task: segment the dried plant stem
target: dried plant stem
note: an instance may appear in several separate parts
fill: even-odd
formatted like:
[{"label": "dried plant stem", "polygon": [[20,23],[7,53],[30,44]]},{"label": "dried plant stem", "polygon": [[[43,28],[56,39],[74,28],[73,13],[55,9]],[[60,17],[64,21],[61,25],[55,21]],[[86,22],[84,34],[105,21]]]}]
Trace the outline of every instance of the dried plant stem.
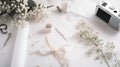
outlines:
[{"label": "dried plant stem", "polygon": [[104,60],[107,66],[110,67],[110,65],[105,56],[103,51],[101,50],[103,49],[99,49],[97,45],[94,43],[95,47],[100,50],[98,51],[101,53]]},{"label": "dried plant stem", "polygon": [[66,37],[56,28],[55,29],[63,38],[63,39],[67,41]]},{"label": "dried plant stem", "polygon": [[103,58],[107,66],[110,67],[110,65],[105,56],[103,51],[102,50],[98,48],[98,47],[94,42],[94,44],[99,50],[102,55]]},{"label": "dried plant stem", "polygon": [[120,67],[120,64],[117,57],[115,53],[113,54],[116,60],[116,62],[118,65]]},{"label": "dried plant stem", "polygon": [[100,50],[100,51],[102,55],[104,60],[108,67],[110,67],[110,66],[102,50]]}]

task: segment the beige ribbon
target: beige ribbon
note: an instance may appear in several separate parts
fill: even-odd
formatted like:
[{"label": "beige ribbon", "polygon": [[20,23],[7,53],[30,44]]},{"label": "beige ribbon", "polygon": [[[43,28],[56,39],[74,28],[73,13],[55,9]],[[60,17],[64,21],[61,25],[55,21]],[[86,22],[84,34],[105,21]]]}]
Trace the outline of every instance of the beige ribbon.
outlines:
[{"label": "beige ribbon", "polygon": [[65,54],[66,52],[64,48],[63,47],[63,46],[57,49],[56,49],[52,46],[50,44],[46,35],[45,39],[48,46],[50,50],[50,51],[45,52],[37,51],[36,51],[31,54],[38,54],[44,56],[51,54],[55,57],[60,64],[61,66],[62,67],[66,65],[66,67],[70,67],[69,66],[67,59],[65,58]]}]

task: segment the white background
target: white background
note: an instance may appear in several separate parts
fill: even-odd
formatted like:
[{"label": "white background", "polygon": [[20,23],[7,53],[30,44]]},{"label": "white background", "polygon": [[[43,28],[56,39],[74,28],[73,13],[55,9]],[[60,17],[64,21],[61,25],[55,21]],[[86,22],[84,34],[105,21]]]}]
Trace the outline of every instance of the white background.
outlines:
[{"label": "white background", "polygon": [[[70,45],[64,48],[66,48],[66,58],[68,58],[70,66],[71,67],[107,67],[106,64],[100,64],[100,61],[96,61],[95,62],[94,57],[87,57],[85,54],[87,47],[83,46],[82,42],[78,42],[80,41],[74,39],[74,36],[71,38],[70,36],[74,35],[75,29],[73,28],[75,27],[74,25],[82,18],[76,19],[75,18],[75,17],[71,15],[65,14],[63,13],[61,14],[55,11],[53,7],[53,10],[50,16],[50,18],[43,22],[37,23],[35,23],[31,24],[30,31],[30,38],[29,42],[28,51],[27,53],[25,67],[34,67],[38,66],[43,67],[51,67],[49,66],[56,67],[60,67],[60,64],[56,60],[53,55],[42,56],[38,55],[30,55],[30,53],[36,50],[43,50],[47,51],[48,49],[45,42],[45,34],[39,33],[44,29],[44,25],[47,23],[51,23],[53,26],[58,28],[69,40],[67,41],[66,41],[54,30],[52,30],[52,32],[48,34],[48,38],[50,42],[53,46],[58,48],[59,47],[62,45]],[[89,19],[90,20],[90,24],[92,24],[95,31],[100,33],[98,35],[106,41],[115,42],[116,46],[119,47],[120,40],[119,36],[120,36],[119,32],[118,32],[113,29],[108,25],[104,22],[95,16],[95,12],[96,2],[97,4],[99,0],[75,0],[72,5],[71,10],[72,11],[77,13]],[[111,3],[120,9],[120,7],[118,6],[120,2],[119,0],[108,0],[110,1],[107,1]],[[35,43],[36,45],[34,46],[30,46]]]},{"label": "white background", "polygon": [[[88,47],[83,46],[82,42],[78,42],[78,40],[75,40],[74,37],[69,37],[73,35],[74,35],[75,29],[74,30],[74,26],[79,20],[80,19],[75,19],[75,17],[71,15],[65,14],[63,13],[61,14],[55,11],[57,10],[53,7],[52,11],[49,18],[48,19],[44,21],[40,21],[36,23],[31,23],[30,26],[29,39],[28,46],[26,50],[27,51],[26,56],[25,63],[25,67],[35,67],[38,65],[41,67],[51,67],[49,66],[56,67],[60,67],[60,65],[56,59],[55,59],[53,55],[44,56],[34,55],[30,55],[30,52],[40,49],[47,50],[46,47],[47,47],[44,39],[46,34],[42,33],[41,34],[41,30],[43,30],[44,26],[46,23],[50,23],[55,27],[56,27],[65,35],[67,39],[69,39],[70,40],[66,41],[53,29],[51,33],[47,35],[50,42],[53,46],[58,48],[63,45],[67,45],[69,46],[65,47],[66,49],[66,58],[68,58],[70,66],[71,67],[107,67],[106,64],[100,64],[100,61],[96,61],[95,62],[94,57],[87,57],[85,54],[86,48]],[[100,0],[75,0],[72,5],[71,10],[85,17],[86,17],[92,21],[94,21],[95,22],[90,22],[91,26],[92,24],[94,29],[96,32],[99,32],[99,36],[105,40],[106,41],[111,41],[115,43],[117,47],[119,47],[120,41],[120,33],[111,28],[111,27],[95,16],[95,11],[96,3]],[[12,38],[10,40],[7,44],[8,45],[7,48],[4,49],[5,52],[1,52],[0,55],[0,67],[10,67],[11,59],[13,48],[15,37],[15,35],[16,33],[12,31],[16,31],[17,30],[12,30],[13,28],[11,27],[9,31],[12,32]],[[59,0],[43,0],[43,4],[44,3],[48,5],[55,4],[59,4]],[[116,7],[119,9],[120,9],[120,1],[118,0],[106,0],[111,3]],[[5,35],[1,34],[1,31],[0,33],[0,49],[2,49],[2,46],[6,37]],[[30,45],[34,44],[35,42],[36,44],[34,47]],[[50,1],[50,3],[45,2],[47,1]],[[36,1],[39,2],[40,2],[40,0]],[[42,47],[42,48],[40,47],[41,45]]]}]

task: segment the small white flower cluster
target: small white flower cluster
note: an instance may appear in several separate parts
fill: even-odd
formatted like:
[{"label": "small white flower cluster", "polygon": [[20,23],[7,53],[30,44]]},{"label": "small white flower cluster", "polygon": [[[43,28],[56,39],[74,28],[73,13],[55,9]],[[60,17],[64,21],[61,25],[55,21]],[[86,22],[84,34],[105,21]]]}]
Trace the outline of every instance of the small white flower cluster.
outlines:
[{"label": "small white flower cluster", "polygon": [[[0,0],[0,18],[2,18],[1,21],[4,22],[13,22],[13,21],[17,23],[16,21],[25,20],[29,21],[30,20],[34,20],[39,19],[40,20],[44,18],[48,17],[48,10],[46,6],[42,4],[38,4],[36,3],[32,0],[28,0],[26,5],[25,3],[20,1],[19,3],[17,0]],[[9,21],[8,19],[9,17]]]},{"label": "small white flower cluster", "polygon": [[87,55],[95,54],[96,57],[95,58],[97,61],[98,59],[101,60],[103,59],[107,65],[109,67],[111,66],[108,61],[112,60],[115,59],[113,60],[117,59],[113,57],[115,57],[114,54],[116,55],[115,52],[114,47],[115,49],[115,44],[114,46],[113,42],[109,42],[105,43],[105,41],[99,37],[97,33],[93,31],[94,30],[90,28],[92,27],[88,26],[83,20],[81,21],[80,22],[80,23],[78,27],[78,34],[81,39],[88,43],[89,48],[87,52]]},{"label": "small white flower cluster", "polygon": [[34,9],[34,11],[30,10],[28,14],[27,13],[27,18],[28,20],[32,20],[37,19],[35,20],[39,19],[40,20],[46,17],[48,17],[48,15],[49,13],[47,8],[42,4],[38,4]]}]

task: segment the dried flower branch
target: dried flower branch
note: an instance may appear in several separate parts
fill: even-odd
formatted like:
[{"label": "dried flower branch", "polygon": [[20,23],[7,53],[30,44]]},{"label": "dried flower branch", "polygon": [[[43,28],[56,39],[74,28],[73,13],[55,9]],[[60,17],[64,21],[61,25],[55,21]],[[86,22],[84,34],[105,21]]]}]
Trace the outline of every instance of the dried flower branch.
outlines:
[{"label": "dried flower branch", "polygon": [[57,60],[60,64],[61,66],[65,66],[66,64],[66,67],[70,67],[69,66],[67,59],[65,57],[65,53],[66,53],[64,48],[62,47],[61,47],[57,49],[56,49],[52,46],[50,44],[46,35],[45,39],[48,46],[50,50],[51,51],[44,52],[38,51],[32,52],[32,54],[36,54],[44,56],[52,54]]},{"label": "dried flower branch", "polygon": [[120,59],[119,60],[118,55],[120,57],[120,52],[117,52],[113,54],[115,58],[114,60],[115,62],[115,67],[120,67]]},{"label": "dried flower branch", "polygon": [[[89,48],[87,54],[91,55],[92,53],[96,54],[96,59],[103,59],[107,65],[109,67],[111,67],[109,62],[108,61],[114,57],[116,55],[114,50],[115,46],[113,43],[114,42],[108,42],[106,43],[102,40],[104,39],[99,38],[99,35],[98,37],[97,33],[94,32],[90,27],[91,26],[89,26],[82,20],[79,25],[78,28],[78,34],[80,38],[83,38],[81,39],[85,41],[89,44],[87,45],[90,46],[90,50]],[[118,59],[117,57],[116,59]],[[117,63],[118,65],[118,62]]]}]

